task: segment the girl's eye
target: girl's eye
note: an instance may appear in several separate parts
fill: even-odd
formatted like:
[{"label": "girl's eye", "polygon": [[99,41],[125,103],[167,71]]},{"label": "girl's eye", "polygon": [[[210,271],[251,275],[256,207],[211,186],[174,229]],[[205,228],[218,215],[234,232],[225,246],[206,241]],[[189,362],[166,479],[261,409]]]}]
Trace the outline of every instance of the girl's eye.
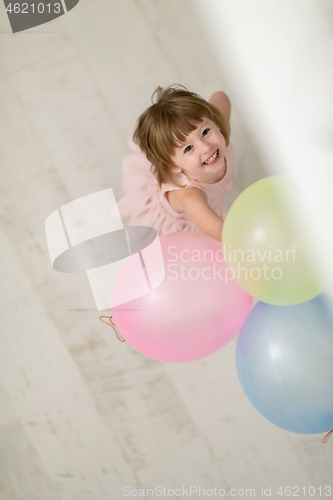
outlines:
[{"label": "girl's eye", "polygon": [[185,153],[191,150],[192,146],[187,146],[184,151],[184,153]]},{"label": "girl's eye", "polygon": [[208,134],[206,133],[208,133],[210,129],[208,128],[204,130],[202,135],[204,136]]}]

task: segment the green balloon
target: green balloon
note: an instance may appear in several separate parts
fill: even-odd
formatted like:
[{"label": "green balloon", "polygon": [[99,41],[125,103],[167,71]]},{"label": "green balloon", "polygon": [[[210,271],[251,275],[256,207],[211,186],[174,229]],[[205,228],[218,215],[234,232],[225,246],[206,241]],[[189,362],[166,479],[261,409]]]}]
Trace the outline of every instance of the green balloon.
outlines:
[{"label": "green balloon", "polygon": [[267,177],[256,182],[243,191],[230,208],[223,227],[222,240],[225,261],[237,283],[249,294],[268,304],[284,306],[298,304],[312,299],[324,291],[325,287],[315,271],[311,257],[311,236],[306,243],[290,215],[290,205],[296,207],[299,192],[292,179],[288,175]]}]

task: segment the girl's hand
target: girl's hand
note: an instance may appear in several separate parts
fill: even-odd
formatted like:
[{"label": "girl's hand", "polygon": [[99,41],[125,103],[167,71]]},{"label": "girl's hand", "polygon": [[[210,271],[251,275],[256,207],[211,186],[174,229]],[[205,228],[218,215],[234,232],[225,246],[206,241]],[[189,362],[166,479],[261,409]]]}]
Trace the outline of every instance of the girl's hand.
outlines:
[{"label": "girl's hand", "polygon": [[224,222],[208,204],[206,195],[202,190],[195,188],[188,188],[171,191],[177,198],[177,204],[181,207],[184,212],[186,212],[196,225],[207,235],[221,242],[223,226]]}]

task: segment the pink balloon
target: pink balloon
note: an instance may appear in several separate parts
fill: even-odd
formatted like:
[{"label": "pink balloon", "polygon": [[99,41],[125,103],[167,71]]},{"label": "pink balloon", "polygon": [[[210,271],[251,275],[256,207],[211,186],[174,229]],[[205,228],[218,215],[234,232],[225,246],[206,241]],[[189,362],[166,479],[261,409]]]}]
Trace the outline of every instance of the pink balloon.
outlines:
[{"label": "pink balloon", "polygon": [[[253,299],[233,280],[224,261],[221,243],[205,235],[188,232],[178,232],[159,236],[163,256],[162,265],[164,259],[165,277],[162,283],[140,297],[120,305],[112,307],[112,315],[120,333],[133,348],[148,357],[165,362],[185,362],[197,360],[209,356],[223,347],[238,333],[250,310]],[[112,290],[113,301],[117,294],[117,288],[123,293],[125,283],[129,289],[134,279],[133,264],[127,259],[116,276]],[[147,261],[145,266],[149,272],[149,266]],[[158,272],[156,262],[153,269]]]}]

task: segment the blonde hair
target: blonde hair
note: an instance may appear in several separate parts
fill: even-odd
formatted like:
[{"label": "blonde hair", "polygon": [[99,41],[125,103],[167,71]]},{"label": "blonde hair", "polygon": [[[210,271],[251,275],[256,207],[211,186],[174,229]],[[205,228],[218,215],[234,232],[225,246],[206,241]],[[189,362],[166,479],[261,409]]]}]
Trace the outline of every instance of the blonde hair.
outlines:
[{"label": "blonde hair", "polygon": [[[197,94],[190,92],[182,85],[174,85],[164,88],[159,86],[154,92],[151,99],[153,104],[142,113],[137,122],[133,137],[134,141],[146,155],[152,165],[151,171],[156,176],[160,189],[163,183],[171,182],[179,187],[183,187],[174,180],[170,167],[177,167],[171,160],[177,147],[184,143],[189,133],[195,130],[204,117],[208,118],[218,126],[228,145],[229,141],[229,135],[226,123],[220,111],[214,106]],[[154,104],[155,94],[157,99]]]}]

